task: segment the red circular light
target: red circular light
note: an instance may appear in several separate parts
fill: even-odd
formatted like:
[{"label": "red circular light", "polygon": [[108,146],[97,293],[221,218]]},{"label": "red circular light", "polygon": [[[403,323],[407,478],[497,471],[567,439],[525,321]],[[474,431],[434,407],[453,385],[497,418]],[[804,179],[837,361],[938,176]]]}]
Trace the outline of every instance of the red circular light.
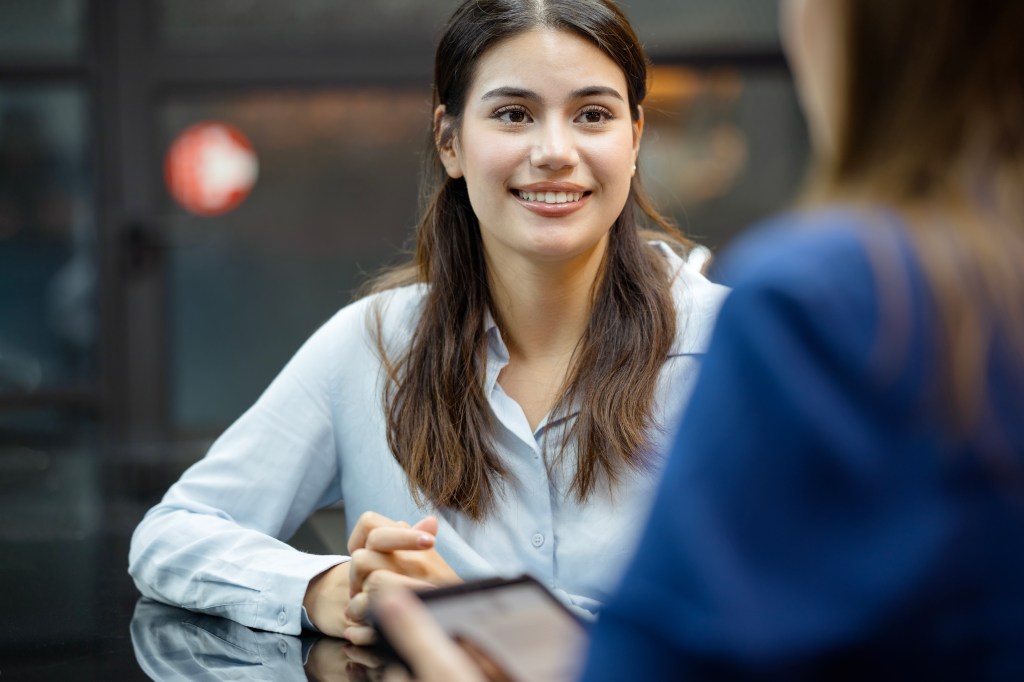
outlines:
[{"label": "red circular light", "polygon": [[179,204],[191,213],[204,216],[219,215],[233,210],[246,198],[254,185],[258,174],[258,161],[253,147],[244,134],[232,125],[215,121],[204,121],[191,126],[176,137],[168,150],[165,161],[165,179],[169,192]]}]

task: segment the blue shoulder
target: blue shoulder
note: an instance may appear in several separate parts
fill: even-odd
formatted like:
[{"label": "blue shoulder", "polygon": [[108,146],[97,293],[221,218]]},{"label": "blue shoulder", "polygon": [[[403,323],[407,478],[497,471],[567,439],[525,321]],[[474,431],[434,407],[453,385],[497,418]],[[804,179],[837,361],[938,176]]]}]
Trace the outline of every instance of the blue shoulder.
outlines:
[{"label": "blue shoulder", "polygon": [[815,348],[824,357],[829,356],[834,367],[842,364],[849,376],[867,371],[865,379],[886,367],[896,372],[905,390],[921,381],[923,355],[913,355],[912,348],[930,352],[931,318],[925,284],[902,218],[885,209],[835,207],[781,215],[756,226],[723,254],[715,271],[719,279],[733,288],[733,315],[764,324],[765,316]]},{"label": "blue shoulder", "polygon": [[900,269],[906,266],[903,255],[905,243],[902,223],[892,214],[881,210],[873,211],[840,207],[830,207],[812,211],[788,213],[758,224],[731,246],[717,262],[716,277],[725,284],[734,287],[772,283],[780,287],[811,285],[817,291],[826,283],[851,285],[861,287],[868,285],[881,262],[879,257],[896,256]]}]

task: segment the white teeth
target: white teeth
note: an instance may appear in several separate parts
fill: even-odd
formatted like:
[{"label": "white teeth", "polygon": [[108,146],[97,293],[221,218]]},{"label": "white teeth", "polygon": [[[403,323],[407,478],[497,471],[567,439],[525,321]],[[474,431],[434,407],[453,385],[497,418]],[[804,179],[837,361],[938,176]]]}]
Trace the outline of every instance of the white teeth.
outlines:
[{"label": "white teeth", "polygon": [[518,194],[520,198],[526,201],[533,201],[550,204],[559,204],[564,203],[577,202],[581,200],[583,193],[579,192],[531,192],[519,190]]}]

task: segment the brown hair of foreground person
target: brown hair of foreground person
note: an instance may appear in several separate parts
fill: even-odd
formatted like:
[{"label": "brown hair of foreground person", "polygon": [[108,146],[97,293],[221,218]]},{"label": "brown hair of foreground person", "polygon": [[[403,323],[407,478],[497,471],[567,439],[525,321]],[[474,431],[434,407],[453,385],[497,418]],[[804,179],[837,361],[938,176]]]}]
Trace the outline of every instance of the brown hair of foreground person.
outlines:
[{"label": "brown hair of foreground person", "polygon": [[839,24],[845,28],[837,49],[844,51],[837,95],[837,122],[831,151],[815,170],[811,201],[881,201],[905,213],[912,227],[912,238],[935,302],[943,330],[937,394],[950,396],[948,408],[952,426],[961,437],[999,416],[990,414],[984,393],[987,364],[996,330],[1003,328],[1016,348],[1024,347],[1024,306],[1007,292],[1021,291],[1024,280],[1024,44],[1019,35],[1024,23],[1024,3],[999,0],[845,0],[839,3]]}]

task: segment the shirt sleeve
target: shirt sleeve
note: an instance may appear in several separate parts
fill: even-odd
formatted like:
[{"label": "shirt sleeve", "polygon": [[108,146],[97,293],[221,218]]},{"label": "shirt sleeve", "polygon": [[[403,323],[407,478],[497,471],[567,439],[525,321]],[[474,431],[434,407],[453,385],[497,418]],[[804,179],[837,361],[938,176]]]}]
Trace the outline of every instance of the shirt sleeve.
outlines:
[{"label": "shirt sleeve", "polygon": [[155,507],[149,511],[132,536],[128,569],[140,591],[148,597],[195,611],[223,616],[250,627],[296,635],[302,628],[302,601],[310,578],[347,559],[342,556],[316,556],[297,551],[284,542],[312,512],[341,498],[340,474],[333,433],[331,392],[335,345],[332,341],[337,325],[353,322],[335,318],[310,338],[253,406],[216,441],[206,456],[190,468]]},{"label": "shirt sleeve", "polygon": [[[848,288],[819,273],[802,283],[787,274],[780,287],[765,279],[738,285],[724,305],[689,406],[677,434],[649,522],[632,565],[596,627],[583,680],[681,678],[686,672],[703,679],[708,671],[775,670],[785,676],[791,664],[851,646],[879,628],[898,596],[926,580],[924,574],[942,543],[945,515],[914,481],[933,474],[936,452],[913,441],[926,435],[898,432],[911,403],[896,379],[880,390],[869,370],[877,323],[876,294],[863,254],[853,253],[857,275]],[[816,268],[851,268],[848,258],[844,266],[822,261]],[[896,450],[908,456],[889,457]]]}]

